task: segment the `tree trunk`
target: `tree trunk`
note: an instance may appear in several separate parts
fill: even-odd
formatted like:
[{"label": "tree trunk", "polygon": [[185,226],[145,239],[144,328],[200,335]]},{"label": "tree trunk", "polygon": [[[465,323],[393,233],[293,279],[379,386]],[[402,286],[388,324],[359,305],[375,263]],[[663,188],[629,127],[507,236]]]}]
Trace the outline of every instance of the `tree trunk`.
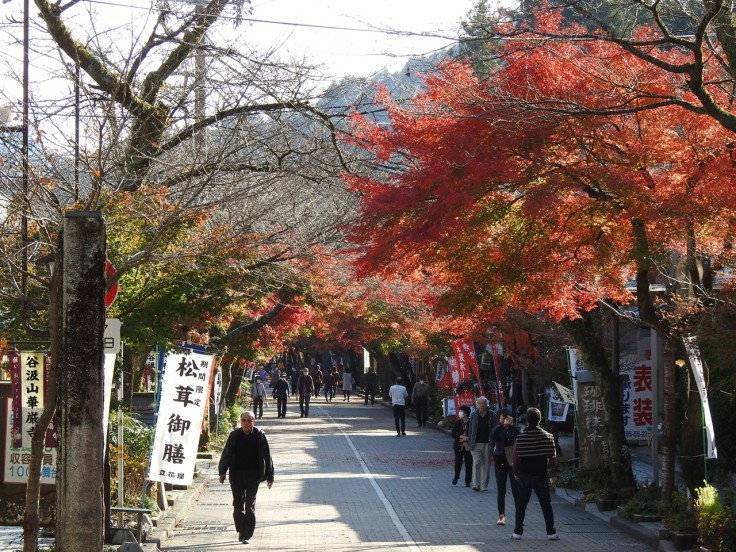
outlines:
[{"label": "tree trunk", "polygon": [[101,213],[68,211],[63,218],[64,245],[63,254],[60,360],[59,365],[60,453],[57,467],[56,534],[56,549],[63,552],[102,550],[104,539],[104,505],[103,492],[104,434],[102,425],[104,401],[104,355],[103,340],[105,325],[105,230]]},{"label": "tree trunk", "polygon": [[675,488],[675,468],[677,433],[676,396],[676,379],[675,348],[671,337],[665,336],[663,340],[663,419],[664,429],[662,443],[663,460],[662,465],[663,472],[662,487],[662,495],[665,500],[670,498]]}]

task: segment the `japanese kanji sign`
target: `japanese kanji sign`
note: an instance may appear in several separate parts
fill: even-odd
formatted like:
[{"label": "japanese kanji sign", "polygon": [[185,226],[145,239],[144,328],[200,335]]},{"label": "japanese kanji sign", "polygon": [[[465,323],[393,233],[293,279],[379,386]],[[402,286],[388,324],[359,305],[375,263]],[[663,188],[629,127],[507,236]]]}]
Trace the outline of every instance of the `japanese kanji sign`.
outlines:
[{"label": "japanese kanji sign", "polygon": [[[13,423],[12,430],[13,448],[30,448],[35,426],[43,411],[45,383],[47,376],[45,353],[39,352],[22,352],[12,351],[8,355],[11,373]],[[45,435],[45,446],[50,447],[57,447],[55,422],[53,418]]]},{"label": "japanese kanji sign", "polygon": [[456,361],[461,371],[467,373],[469,368],[472,370],[477,382],[481,384],[478,365],[474,345],[472,339],[466,338],[452,341],[451,343]]},{"label": "japanese kanji sign", "polygon": [[652,387],[652,375],[651,360],[640,360],[628,371],[628,379],[624,382],[623,389],[622,405],[625,434],[628,440],[643,440],[651,437],[653,416]]},{"label": "japanese kanji sign", "polygon": [[[7,409],[8,415],[7,419],[5,449],[3,472],[3,481],[6,483],[26,483],[28,479],[29,468],[31,452],[30,447],[14,447],[11,436],[14,418],[12,407],[12,399],[7,399]],[[40,483],[45,484],[55,484],[57,457],[57,449],[54,447],[48,447],[44,449],[42,461]]]},{"label": "japanese kanji sign", "polygon": [[161,387],[161,394],[154,443],[149,468],[149,480],[180,485],[188,485],[192,482],[204,412],[208,404],[209,381],[213,360],[212,356],[189,352],[177,354],[172,352],[166,357]]},{"label": "japanese kanji sign", "polygon": [[469,379],[469,373],[467,369],[467,364],[460,364],[457,362],[455,357],[448,357],[447,359],[448,367],[453,388],[454,390],[460,383]]}]

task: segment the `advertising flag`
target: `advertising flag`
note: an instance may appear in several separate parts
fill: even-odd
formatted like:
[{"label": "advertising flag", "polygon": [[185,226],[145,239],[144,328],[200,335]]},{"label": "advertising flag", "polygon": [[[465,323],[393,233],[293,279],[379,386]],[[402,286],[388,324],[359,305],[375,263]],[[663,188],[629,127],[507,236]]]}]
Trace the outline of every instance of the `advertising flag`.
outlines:
[{"label": "advertising flag", "polygon": [[701,399],[703,415],[703,424],[706,436],[706,458],[717,458],[717,450],[715,440],[714,429],[709,404],[703,366],[698,345],[695,337],[683,337],[683,341],[689,358],[691,367]]},{"label": "advertising flag", "polygon": [[180,485],[188,485],[192,483],[205,408],[208,404],[209,382],[213,360],[212,356],[192,352],[180,353],[170,352],[166,358],[161,386],[161,394],[154,441],[149,467],[149,480]]}]

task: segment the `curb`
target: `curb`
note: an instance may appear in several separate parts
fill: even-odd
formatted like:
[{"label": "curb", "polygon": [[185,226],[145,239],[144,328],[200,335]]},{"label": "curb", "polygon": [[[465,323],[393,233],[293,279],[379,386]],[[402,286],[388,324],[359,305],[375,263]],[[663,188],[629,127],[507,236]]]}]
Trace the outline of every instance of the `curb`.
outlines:
[{"label": "curb", "polygon": [[204,475],[185,491],[172,507],[166,511],[164,516],[158,520],[157,524],[145,539],[146,543],[155,543],[158,549],[175,533],[175,529],[182,519],[187,516],[200,496],[209,486],[211,478],[206,475]]},{"label": "curb", "polygon": [[555,494],[557,496],[603,521],[618,530],[634,538],[643,544],[654,550],[658,550],[664,552],[671,552],[676,550],[671,540],[662,537],[662,532],[664,528],[661,523],[651,522],[646,522],[638,523],[619,516],[613,510],[606,512],[600,512],[591,503],[590,507],[580,499],[583,496],[575,491],[569,491],[559,488]]}]

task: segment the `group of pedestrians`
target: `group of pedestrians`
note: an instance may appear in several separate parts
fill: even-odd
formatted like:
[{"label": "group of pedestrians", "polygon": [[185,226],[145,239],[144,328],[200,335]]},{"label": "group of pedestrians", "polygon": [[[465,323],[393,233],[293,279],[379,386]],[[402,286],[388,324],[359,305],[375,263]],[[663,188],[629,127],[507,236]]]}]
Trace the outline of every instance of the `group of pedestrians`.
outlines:
[{"label": "group of pedestrians", "polygon": [[489,401],[484,397],[479,397],[476,401],[474,410],[465,404],[459,408],[458,417],[452,429],[453,447],[455,454],[453,485],[457,485],[463,466],[465,470],[464,485],[477,492],[487,491],[490,477],[490,468],[493,463],[497,491],[498,525],[507,525],[506,507],[507,481],[510,487],[515,509],[514,530],[510,538],[517,540],[522,538],[526,511],[533,491],[538,498],[546,525],[547,539],[559,540],[554,524],[554,515],[551,504],[551,487],[556,486],[557,464],[556,449],[553,436],[540,427],[541,413],[536,407],[528,409],[526,415],[526,427],[520,430],[515,424],[514,417],[502,411],[496,416],[489,409]]},{"label": "group of pedestrians", "polygon": [[[264,404],[268,398],[266,390],[266,380],[270,376],[271,397],[276,400],[277,418],[285,418],[288,399],[292,396],[298,396],[301,417],[308,417],[311,398],[319,398],[322,391],[326,402],[330,402],[336,397],[338,386],[342,387],[343,401],[350,402],[353,386],[353,375],[349,370],[345,370],[341,376],[338,367],[334,367],[325,374],[319,364],[315,364],[311,371],[307,368],[303,368],[297,372],[296,370],[282,371],[277,367],[269,371],[264,367],[256,370],[252,381],[251,396],[254,412],[257,419],[262,418]],[[369,397],[374,405],[377,389],[377,377],[374,370],[370,370],[366,375],[366,405]]]}]

